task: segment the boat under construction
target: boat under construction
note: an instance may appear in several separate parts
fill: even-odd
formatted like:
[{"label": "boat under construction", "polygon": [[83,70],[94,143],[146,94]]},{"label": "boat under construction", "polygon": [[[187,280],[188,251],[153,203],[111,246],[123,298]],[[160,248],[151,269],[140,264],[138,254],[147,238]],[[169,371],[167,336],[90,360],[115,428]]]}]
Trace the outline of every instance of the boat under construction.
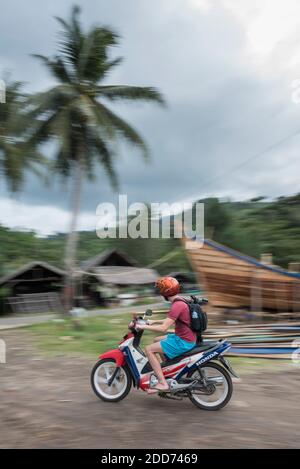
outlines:
[{"label": "boat under construction", "polygon": [[300,312],[300,272],[291,272],[271,264],[267,264],[247,255],[243,254],[217,242],[208,239],[201,242],[194,240],[189,240],[185,243],[187,254],[200,283],[205,290],[212,307],[235,308],[245,308],[258,311]]}]

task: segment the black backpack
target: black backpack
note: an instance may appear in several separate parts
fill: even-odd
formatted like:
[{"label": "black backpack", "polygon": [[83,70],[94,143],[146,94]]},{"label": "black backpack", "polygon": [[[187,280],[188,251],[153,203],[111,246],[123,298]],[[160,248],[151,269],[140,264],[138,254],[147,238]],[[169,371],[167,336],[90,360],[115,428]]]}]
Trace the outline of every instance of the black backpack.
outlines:
[{"label": "black backpack", "polygon": [[[202,333],[207,329],[207,325],[208,321],[207,318],[207,314],[202,310],[201,305],[205,304],[209,301],[204,298],[196,298],[195,296],[191,296],[191,299],[189,300],[182,298],[175,299],[174,301],[182,301],[188,305],[190,313],[190,327],[192,331],[196,333],[197,337],[197,343],[202,342]],[[180,322],[185,323],[179,319],[178,319]]]}]

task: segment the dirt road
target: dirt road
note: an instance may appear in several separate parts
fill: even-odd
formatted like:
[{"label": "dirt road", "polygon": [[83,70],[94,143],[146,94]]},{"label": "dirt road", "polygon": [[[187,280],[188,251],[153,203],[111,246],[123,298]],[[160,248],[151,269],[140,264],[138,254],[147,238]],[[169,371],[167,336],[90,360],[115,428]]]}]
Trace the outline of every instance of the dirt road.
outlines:
[{"label": "dirt road", "polygon": [[147,396],[135,390],[123,401],[117,404],[109,404],[99,401],[90,389],[89,376],[94,360],[61,356],[46,358],[33,348],[26,332],[17,329],[0,333],[7,345],[7,364],[0,364],[0,448],[120,448],[130,447],[143,448],[246,448],[295,448],[299,446],[300,436],[300,420],[299,401],[300,369],[296,367],[283,374],[267,372],[253,375],[244,375],[240,383],[236,383],[233,399],[226,408],[218,412],[207,412],[199,410],[188,401],[179,402],[163,400],[155,396]]}]

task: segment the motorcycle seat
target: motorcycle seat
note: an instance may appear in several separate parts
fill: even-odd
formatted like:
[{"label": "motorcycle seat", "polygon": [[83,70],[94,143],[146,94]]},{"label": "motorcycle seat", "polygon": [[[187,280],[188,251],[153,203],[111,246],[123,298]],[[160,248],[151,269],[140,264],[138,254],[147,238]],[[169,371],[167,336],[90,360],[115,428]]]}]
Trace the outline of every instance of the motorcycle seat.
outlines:
[{"label": "motorcycle seat", "polygon": [[218,345],[219,345],[219,341],[206,340],[199,344],[198,344],[193,348],[191,350],[172,359],[168,359],[162,363],[161,364],[162,367],[171,365],[172,364],[176,363],[185,357],[191,356],[198,353],[211,349]]},{"label": "motorcycle seat", "polygon": [[219,342],[217,341],[204,341],[200,344],[195,346],[194,348],[180,356],[190,356],[204,351],[214,347],[215,346],[219,344]]}]

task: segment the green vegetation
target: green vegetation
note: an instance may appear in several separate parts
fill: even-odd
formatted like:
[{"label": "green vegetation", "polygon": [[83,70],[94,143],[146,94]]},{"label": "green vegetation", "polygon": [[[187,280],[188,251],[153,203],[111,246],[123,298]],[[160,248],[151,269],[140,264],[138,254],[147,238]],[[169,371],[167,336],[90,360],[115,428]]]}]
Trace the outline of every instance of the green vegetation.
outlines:
[{"label": "green vegetation", "polygon": [[[274,263],[287,268],[289,261],[300,262],[300,194],[289,197],[282,197],[274,201],[268,202],[259,198],[251,201],[241,202],[222,202],[217,199],[205,199],[206,236],[257,258],[263,253],[269,252],[273,254]],[[78,260],[82,261],[94,256],[106,249],[116,247],[120,249],[135,259],[143,266],[151,265],[166,256],[165,260],[153,266],[162,274],[172,271],[182,271],[192,270],[179,239],[99,239],[94,232],[80,232],[78,251]],[[66,234],[59,234],[43,238],[39,237],[33,232],[16,231],[0,226],[0,275],[3,275],[32,260],[42,260],[58,266],[63,267],[63,256]],[[173,256],[167,257],[169,253]]]},{"label": "green vegetation", "polygon": [[261,200],[246,202],[227,202],[221,205],[228,212],[229,219],[221,232],[214,238],[233,248],[241,251],[249,255],[259,258],[262,253],[272,253],[274,264],[287,268],[290,262],[300,262],[300,194],[287,197],[280,197],[274,201],[268,202]]},{"label": "green vegetation", "polygon": [[[173,239],[99,239],[94,232],[80,232],[80,236],[78,250],[78,260],[82,261],[97,255],[106,249],[110,249],[116,247],[135,259],[143,266],[149,265],[161,258],[169,253],[174,253],[170,259],[155,267],[160,273],[166,273],[172,270],[191,270],[188,261],[179,240]],[[35,260],[42,260],[63,268],[63,257],[66,235],[64,234],[59,234],[44,238],[39,237],[33,232],[29,232],[17,231],[0,226],[0,243],[1,247],[0,256],[0,275],[6,274],[28,262]]]},{"label": "green vegetation", "polygon": [[[132,317],[132,313],[124,313],[120,314],[98,316],[77,320],[69,319],[58,321],[33,325],[26,328],[33,338],[33,342],[41,351],[47,355],[67,354],[92,356],[96,359],[98,355],[106,351],[117,347],[120,341],[127,331],[127,325]],[[243,374],[271,370],[276,370],[280,367],[289,365],[289,362],[282,360],[277,360],[237,357],[231,357],[230,362],[239,375],[239,373]],[[141,345],[144,346],[152,342],[154,338],[157,334],[148,331],[144,333]],[[141,311],[145,310],[141,306]]]},{"label": "green vegetation", "polygon": [[[127,326],[132,317],[132,313],[121,313],[123,314],[97,316],[88,318],[58,320],[47,323],[33,325],[26,328],[29,331],[33,333],[34,342],[44,351],[51,354],[60,353],[76,353],[96,356],[105,351],[117,347],[119,342],[128,330]],[[153,339],[153,333],[148,332],[144,337],[143,344],[150,343]],[[141,307],[142,312],[145,308]]]}]

